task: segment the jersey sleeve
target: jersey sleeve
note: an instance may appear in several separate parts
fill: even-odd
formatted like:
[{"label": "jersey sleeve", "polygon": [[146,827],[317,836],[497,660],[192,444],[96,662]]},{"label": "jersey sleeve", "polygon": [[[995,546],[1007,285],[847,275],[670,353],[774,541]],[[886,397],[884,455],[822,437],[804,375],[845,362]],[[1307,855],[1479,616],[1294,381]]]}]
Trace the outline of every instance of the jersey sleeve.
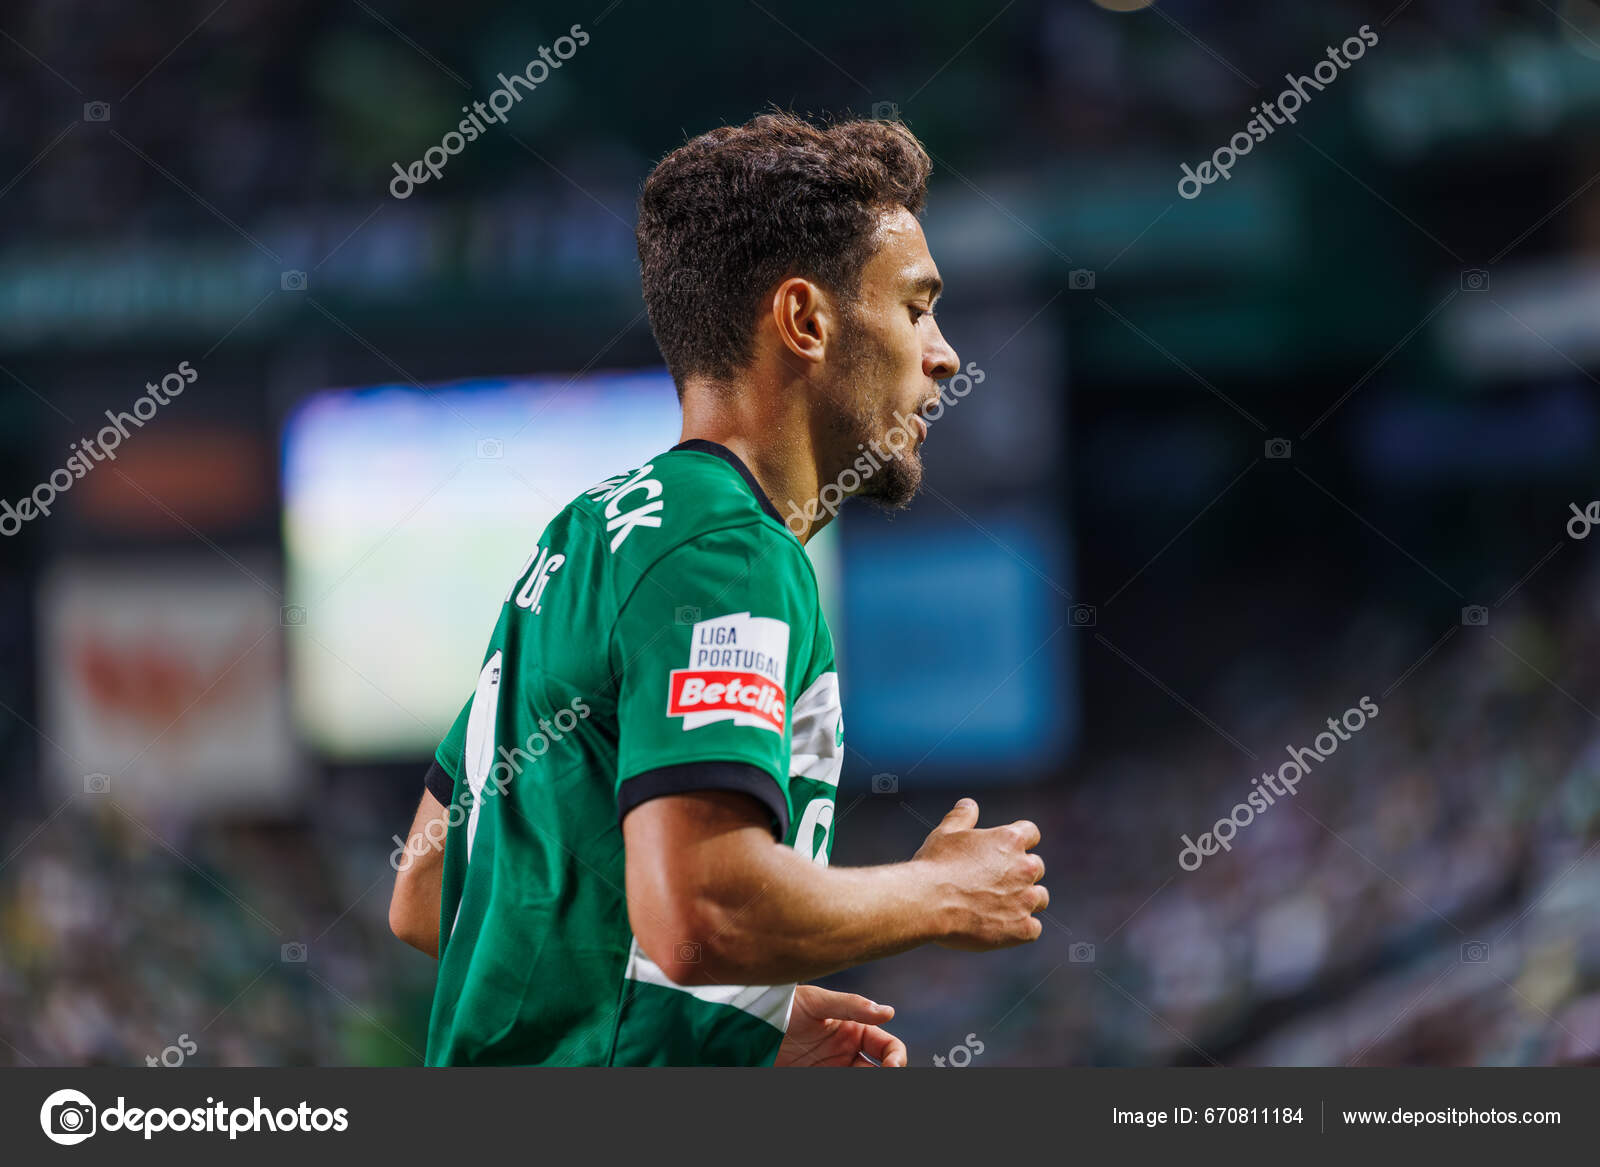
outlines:
[{"label": "jersey sleeve", "polygon": [[442,805],[449,806],[454,797],[454,788],[464,760],[466,728],[474,698],[469,697],[446,735],[436,750],[433,762],[424,778],[426,787]]},{"label": "jersey sleeve", "polygon": [[641,576],[619,608],[611,646],[614,674],[618,679],[618,805],[620,815],[652,797],[695,790],[728,789],[751,794],[769,810],[779,838],[786,837],[791,816],[789,799],[790,713],[815,632],[815,584],[798,548],[781,542],[787,537],[760,524],[703,535],[671,551]]}]

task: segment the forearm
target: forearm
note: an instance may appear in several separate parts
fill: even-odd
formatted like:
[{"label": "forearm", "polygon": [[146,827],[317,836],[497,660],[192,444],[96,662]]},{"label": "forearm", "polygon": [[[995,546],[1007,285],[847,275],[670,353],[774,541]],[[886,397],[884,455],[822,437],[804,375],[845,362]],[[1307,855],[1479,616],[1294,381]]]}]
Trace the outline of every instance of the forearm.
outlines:
[{"label": "forearm", "polygon": [[775,841],[763,806],[745,794],[715,790],[663,796],[643,802],[625,815],[626,893],[630,927],[643,952],[676,984],[773,984],[808,980],[931,942],[982,952],[1036,940],[1042,926],[1034,914],[1049,905],[1042,885],[1043,861],[1028,852],[1039,840],[1038,828],[1028,821],[976,830],[978,807],[969,798],[957,803],[909,862],[869,868],[832,868],[817,865]]},{"label": "forearm", "polygon": [[430,793],[424,792],[405,845],[390,855],[397,874],[390,905],[389,918],[391,929],[397,937],[431,956],[437,957],[439,949],[439,922],[442,893],[443,843],[446,833],[445,809]]},{"label": "forearm", "polygon": [[440,883],[436,881],[412,885],[408,894],[397,895],[392,899],[389,916],[391,929],[398,938],[428,955],[437,958],[439,949]]},{"label": "forearm", "polygon": [[752,856],[746,855],[730,879],[711,881],[699,898],[700,968],[690,971],[690,983],[769,984],[811,980],[864,962],[890,956],[939,939],[947,933],[953,908],[947,904],[931,865],[915,861],[868,868],[821,868],[785,847],[769,845]]}]

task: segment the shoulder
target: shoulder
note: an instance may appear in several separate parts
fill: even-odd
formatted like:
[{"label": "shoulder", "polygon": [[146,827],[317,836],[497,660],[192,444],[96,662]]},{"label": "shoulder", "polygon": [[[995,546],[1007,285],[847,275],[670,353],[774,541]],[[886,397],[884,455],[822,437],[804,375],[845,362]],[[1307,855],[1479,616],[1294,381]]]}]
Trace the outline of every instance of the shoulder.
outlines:
[{"label": "shoulder", "polygon": [[734,466],[718,456],[692,449],[675,449],[656,456],[644,465],[610,476],[583,492],[570,508],[587,516],[615,566],[618,582],[625,586],[660,565],[665,567],[708,557],[767,562],[773,571],[793,570],[803,562],[809,576],[809,561],[800,544],[764,504]]}]

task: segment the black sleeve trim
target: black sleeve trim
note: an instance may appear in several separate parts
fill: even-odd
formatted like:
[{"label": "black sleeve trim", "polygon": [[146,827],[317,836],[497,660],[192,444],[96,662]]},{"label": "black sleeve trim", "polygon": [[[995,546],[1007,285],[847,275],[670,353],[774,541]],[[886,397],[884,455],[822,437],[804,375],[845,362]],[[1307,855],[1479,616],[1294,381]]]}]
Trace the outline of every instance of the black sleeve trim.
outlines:
[{"label": "black sleeve trim", "polygon": [[441,805],[448,808],[454,797],[454,780],[435,758],[426,774],[424,781],[427,789]]},{"label": "black sleeve trim", "polygon": [[619,822],[634,808],[648,800],[666,795],[707,790],[725,790],[748,794],[762,804],[775,819],[776,836],[780,841],[787,837],[789,826],[789,811],[786,798],[772,775],[760,767],[749,763],[728,761],[706,761],[666,766],[643,772],[623,782],[618,793]]}]

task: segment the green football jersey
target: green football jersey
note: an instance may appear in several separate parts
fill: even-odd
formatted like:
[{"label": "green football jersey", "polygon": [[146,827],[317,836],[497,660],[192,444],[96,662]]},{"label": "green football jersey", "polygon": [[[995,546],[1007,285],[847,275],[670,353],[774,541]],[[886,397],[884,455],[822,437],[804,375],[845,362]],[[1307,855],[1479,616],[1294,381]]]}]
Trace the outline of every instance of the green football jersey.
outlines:
[{"label": "green football jersey", "polygon": [[826,865],[844,744],[834,652],[809,558],[742,462],[722,446],[694,440],[588,489],[551,521],[506,597],[472,696],[438,750],[429,788],[450,793],[442,892],[439,970],[426,1050],[429,1065],[761,1065],[773,1062],[788,1021],[795,986],[678,986],[636,944],[627,913],[622,816],[648,798],[689,790],[726,789],[749,793],[768,808],[776,840]]}]

